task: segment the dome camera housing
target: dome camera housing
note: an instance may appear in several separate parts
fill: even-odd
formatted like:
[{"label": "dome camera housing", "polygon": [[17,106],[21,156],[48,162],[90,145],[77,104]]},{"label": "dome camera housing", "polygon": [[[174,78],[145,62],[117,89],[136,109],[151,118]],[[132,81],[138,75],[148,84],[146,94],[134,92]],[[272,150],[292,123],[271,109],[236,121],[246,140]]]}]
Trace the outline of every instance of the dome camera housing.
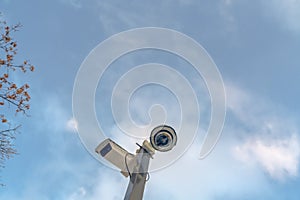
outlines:
[{"label": "dome camera housing", "polygon": [[177,141],[177,136],[175,130],[171,127],[167,125],[160,125],[152,130],[150,137],[150,142],[153,148],[156,150],[163,152],[169,151],[176,145]]}]

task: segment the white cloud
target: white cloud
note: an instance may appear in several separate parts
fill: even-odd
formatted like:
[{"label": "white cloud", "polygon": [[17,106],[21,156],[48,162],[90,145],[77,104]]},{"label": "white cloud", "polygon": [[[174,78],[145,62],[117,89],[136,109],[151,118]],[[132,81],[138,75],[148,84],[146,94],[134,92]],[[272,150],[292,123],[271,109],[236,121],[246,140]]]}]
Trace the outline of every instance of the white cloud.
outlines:
[{"label": "white cloud", "polygon": [[258,94],[252,93],[242,88],[238,87],[231,83],[227,83],[226,86],[227,98],[228,96],[227,102],[228,112],[232,113],[238,122],[239,127],[243,128],[247,127],[249,133],[254,133],[262,135],[271,134],[274,136],[279,136],[288,133],[297,132],[297,128],[295,123],[293,121],[293,116],[289,116],[288,111],[283,108],[279,105],[277,105],[269,99],[268,100],[264,98]]},{"label": "white cloud", "polygon": [[77,121],[73,118],[69,119],[66,123],[66,129],[71,132],[76,132],[78,129]]},{"label": "white cloud", "polygon": [[[264,14],[271,20],[273,20],[277,23],[282,27],[298,34],[300,30],[300,25],[299,21],[300,17],[300,0],[274,0],[266,1],[260,0],[258,5],[261,9]],[[232,32],[236,30],[236,20],[233,14],[232,7],[239,1],[231,0],[221,0],[219,5],[220,15],[223,17],[226,24],[226,29]]]},{"label": "white cloud", "polygon": [[[100,22],[107,34],[111,35],[121,31],[126,30],[132,28],[150,26],[159,26],[163,27],[167,25],[167,26],[171,26],[176,29],[180,26],[178,22],[172,18],[174,17],[168,14],[167,10],[176,3],[182,3],[190,5],[192,1],[182,0],[177,0],[177,2],[172,1],[161,1],[159,6],[154,9],[150,7],[154,4],[151,2],[143,1],[139,1],[131,2],[127,5],[131,5],[127,8],[121,7],[119,3],[116,3],[112,1],[107,2],[103,1],[97,1],[99,13],[99,18]],[[153,14],[154,11],[156,14]],[[150,9],[143,9],[148,8]]]},{"label": "white cloud", "polygon": [[242,144],[235,145],[233,148],[233,153],[237,159],[242,161],[247,164],[258,165],[274,179],[281,180],[297,176],[298,172],[300,157],[300,142],[297,136],[298,132],[296,125],[292,122],[291,117],[287,117],[282,111],[282,109],[263,99],[246,91],[228,84],[227,88],[229,100],[228,101],[228,110],[234,114],[238,121],[238,129],[240,129],[240,136],[242,139]]},{"label": "white cloud", "polygon": [[236,20],[233,14],[232,10],[233,0],[223,0],[221,1],[220,2],[218,6],[219,10],[219,13],[221,17],[222,17],[225,24],[224,29],[230,32],[235,32],[237,28],[237,25]]},{"label": "white cloud", "polygon": [[234,160],[228,151],[228,149],[233,141],[228,140],[225,142],[220,141],[216,148],[210,156],[203,160],[199,160],[198,157],[200,147],[200,143],[196,143],[184,156],[184,157],[171,166],[167,168],[152,174],[148,185],[147,186],[149,191],[146,195],[147,199],[153,199],[152,196],[151,191],[156,191],[157,197],[161,196],[161,199],[173,199],[177,200],[186,199],[199,199],[212,200],[219,196],[228,195],[235,197],[240,197],[245,193],[256,193],[257,187],[266,188],[266,184],[265,180],[262,180],[258,171],[247,168],[242,168],[239,163]]},{"label": "white cloud", "polygon": [[[71,111],[66,110],[66,109],[62,102],[60,97],[52,94],[53,95],[49,95],[48,99],[45,100],[40,107],[43,107],[43,111],[39,117],[41,117],[41,119],[40,128],[49,130],[54,133],[59,133],[67,131],[72,132],[77,132],[77,123],[75,119],[69,116]],[[37,117],[39,116],[35,116],[33,117]]]},{"label": "white cloud", "polygon": [[86,193],[87,193],[85,188],[83,187],[79,187],[78,189],[67,198],[67,200],[80,200],[85,198],[86,197]]},{"label": "white cloud", "polygon": [[300,17],[300,1],[298,0],[283,0],[285,1],[279,0],[273,0],[269,1],[262,1],[265,9],[265,12],[271,17],[275,19],[279,22],[281,26],[285,27],[292,31],[299,32],[300,30],[300,25],[299,21]]},{"label": "white cloud", "polygon": [[82,0],[61,0],[62,2],[75,8],[78,9],[82,8]]},{"label": "white cloud", "polygon": [[[102,199],[109,200],[115,200],[122,199],[123,195],[124,192],[125,194],[127,181],[125,178],[124,179],[120,173],[103,168],[97,172],[89,181],[85,180],[86,181],[91,182],[93,183],[93,187],[89,188],[84,186],[81,186],[74,191],[74,192],[67,196],[66,200],[83,200],[81,199],[90,200]],[[87,185],[87,182],[83,184]]]},{"label": "white cloud", "polygon": [[64,108],[60,99],[57,95],[49,95],[49,97],[39,106],[43,108],[43,112],[41,116],[42,118],[42,123],[40,124],[43,129],[47,128],[48,130],[52,129],[53,132],[58,132],[65,129],[66,123],[68,119],[67,115],[67,111]]},{"label": "white cloud", "polygon": [[294,177],[298,175],[299,162],[300,154],[300,143],[298,137],[295,135],[281,139],[272,139],[271,142],[269,137],[268,140],[260,138],[254,138],[248,139],[245,143],[241,145],[237,145],[234,149],[234,153],[238,159],[246,163],[250,164],[256,163],[260,165],[272,178],[282,180],[288,177]]}]

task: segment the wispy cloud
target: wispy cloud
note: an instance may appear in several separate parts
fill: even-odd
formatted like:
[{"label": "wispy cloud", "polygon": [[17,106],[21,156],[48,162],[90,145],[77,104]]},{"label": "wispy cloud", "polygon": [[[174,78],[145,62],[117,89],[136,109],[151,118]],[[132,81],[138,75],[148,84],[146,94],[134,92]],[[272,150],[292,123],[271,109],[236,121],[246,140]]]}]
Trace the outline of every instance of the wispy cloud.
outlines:
[{"label": "wispy cloud", "polygon": [[[174,14],[179,11],[175,5],[183,3],[185,5],[191,5],[195,4],[191,1],[186,1],[181,0],[173,1],[167,0],[169,1],[162,1],[153,8],[153,2],[141,1],[132,1],[125,5],[118,4],[112,1],[107,2],[103,1],[97,1],[99,13],[99,19],[101,24],[104,29],[109,35],[132,28],[151,26],[168,27],[172,27],[175,29],[180,27],[178,20],[174,20]],[[172,12],[169,11],[172,10]]]},{"label": "wispy cloud", "polygon": [[47,99],[46,99],[42,102],[38,102],[36,105],[36,109],[38,109],[43,108],[41,112],[35,112],[39,114],[40,115],[36,115],[33,117],[39,117],[40,122],[39,124],[42,129],[52,129],[53,132],[60,132],[65,129],[66,123],[68,119],[68,112],[64,107],[59,96],[54,94],[49,94]]},{"label": "wispy cloud", "polygon": [[247,164],[257,164],[261,166],[263,170],[267,172],[272,178],[280,180],[286,180],[284,179],[298,176],[298,172],[300,156],[300,143],[297,135],[293,135],[287,137],[283,139],[277,139],[269,138],[265,139],[259,138],[249,138],[245,143],[241,145],[237,145],[234,149],[234,153],[238,159]]},{"label": "wispy cloud", "polygon": [[237,26],[236,19],[232,11],[233,10],[232,6],[234,2],[233,0],[223,0],[218,4],[219,12],[219,13],[223,20],[224,24],[224,30],[226,30],[230,32],[235,32],[237,30]]},{"label": "wispy cloud", "polygon": [[228,106],[229,104],[229,109],[237,118],[242,128],[240,129],[244,134],[240,135],[242,144],[238,144],[233,147],[233,152],[237,159],[242,161],[247,164],[258,165],[274,179],[281,180],[297,176],[298,172],[300,157],[300,141],[298,137],[298,127],[292,122],[291,117],[287,117],[287,114],[283,113],[281,109],[276,106],[271,102],[262,99],[255,95],[251,95],[245,91],[233,86],[228,86],[229,97]]},{"label": "wispy cloud", "polygon": [[[267,17],[270,20],[278,24],[278,26],[297,34],[300,32],[300,25],[299,21],[300,15],[300,1],[296,0],[284,0],[286,1],[278,0],[273,0],[267,1],[259,0],[257,5],[257,12],[262,12],[263,16]],[[235,15],[235,9],[242,9],[234,6],[239,4],[239,6],[244,4],[244,8],[247,4],[242,3],[244,1],[228,0],[221,0],[218,5],[220,14],[223,18],[226,26],[224,28],[231,32],[235,32],[238,27],[236,21],[238,21]]]},{"label": "wispy cloud", "polygon": [[122,199],[126,189],[126,184],[127,180],[123,178],[121,174],[115,173],[111,173],[112,171],[104,168],[102,169],[97,171],[96,175],[88,181],[93,183],[92,187],[87,187],[88,183],[83,183],[83,186],[79,186],[78,188],[75,188],[74,192],[73,192],[68,195],[67,195],[65,199],[70,200],[83,200],[81,199],[89,200],[102,199],[111,200],[115,200]]},{"label": "wispy cloud", "polygon": [[82,8],[82,0],[61,0],[62,2],[73,7],[74,8],[78,9]]},{"label": "wispy cloud", "polygon": [[70,196],[66,199],[69,200],[79,200],[85,198],[85,197],[87,193],[86,189],[83,187],[79,187],[74,193],[70,194]]},{"label": "wispy cloud", "polygon": [[300,17],[300,1],[296,0],[287,0],[283,1],[279,0],[272,0],[270,1],[262,1],[262,3],[264,7],[264,12],[269,16],[274,19],[276,19],[281,26],[286,28],[294,32],[299,33],[300,31],[300,25],[299,21]]},{"label": "wispy cloud", "polygon": [[67,131],[72,132],[76,132],[78,129],[78,125],[76,119],[72,118],[70,118],[66,123],[66,127]]}]

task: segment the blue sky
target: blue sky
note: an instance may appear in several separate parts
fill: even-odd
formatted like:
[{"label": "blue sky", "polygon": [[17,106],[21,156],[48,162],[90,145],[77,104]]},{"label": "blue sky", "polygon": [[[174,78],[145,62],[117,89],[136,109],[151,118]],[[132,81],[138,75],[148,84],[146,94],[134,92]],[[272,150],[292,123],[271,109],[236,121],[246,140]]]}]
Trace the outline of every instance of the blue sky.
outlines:
[{"label": "blue sky", "polygon": [[[96,45],[112,35],[129,29],[149,26],[169,28],[179,31],[193,38],[203,46],[214,60],[224,80],[227,99],[227,115],[222,135],[216,147],[210,155],[202,161],[198,159],[201,143],[209,118],[209,96],[204,87],[202,78],[196,78],[192,70],[186,70],[186,63],[166,53],[150,51],[142,51],[117,60],[98,85],[96,100],[97,115],[99,120],[104,122],[103,131],[131,150],[137,147],[129,145],[133,142],[125,138],[115,126],[110,109],[110,93],[115,83],[127,69],[133,66],[151,62],[165,63],[173,66],[182,73],[196,86],[197,96],[201,109],[201,117],[199,135],[184,156],[165,169],[152,173],[145,192],[145,199],[202,199],[206,200],[261,199],[298,199],[300,182],[299,173],[300,149],[299,115],[300,39],[300,1],[294,0],[247,1],[241,0],[216,0],[210,1],[182,0],[148,1],[80,0],[26,1],[0,0],[0,9],[7,21],[11,24],[21,22],[23,26],[15,35],[19,43],[19,56],[30,60],[36,67],[36,72],[25,77],[31,85],[32,107],[29,118],[17,118],[23,125],[15,143],[20,154],[9,160],[1,173],[2,181],[7,185],[0,189],[0,199],[19,200],[29,199],[48,200],[65,199],[69,200],[122,199],[127,187],[128,180],[121,176],[118,172],[107,167],[92,157],[83,146],[74,128],[72,109],[72,92],[76,74],[83,60]],[[130,106],[139,124],[147,121],[146,111],[150,105],[157,102],[167,106],[176,105],[176,100],[166,101],[167,97],[155,98],[150,94],[160,94],[162,89],[150,86],[143,92],[137,91]],[[178,112],[176,108],[170,112],[175,116]]]}]

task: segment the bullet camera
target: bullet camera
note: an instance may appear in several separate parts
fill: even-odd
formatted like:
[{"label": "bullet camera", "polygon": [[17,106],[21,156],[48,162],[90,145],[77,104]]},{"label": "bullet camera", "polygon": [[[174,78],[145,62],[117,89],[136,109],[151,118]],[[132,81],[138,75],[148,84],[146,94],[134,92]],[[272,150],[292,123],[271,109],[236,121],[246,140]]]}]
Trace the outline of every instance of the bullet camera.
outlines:
[{"label": "bullet camera", "polygon": [[[133,164],[134,155],[128,152],[120,146],[110,139],[106,139],[98,145],[96,149],[95,148],[96,153],[100,154],[101,156],[114,165],[118,168],[123,172],[127,171],[128,166],[130,166],[131,169],[133,167],[131,167],[134,163]],[[126,163],[125,161],[126,159]]]},{"label": "bullet camera", "polygon": [[153,148],[156,150],[163,152],[169,151],[176,145],[177,141],[177,136],[175,130],[171,127],[167,125],[160,125],[152,130],[150,137],[150,142]]}]

